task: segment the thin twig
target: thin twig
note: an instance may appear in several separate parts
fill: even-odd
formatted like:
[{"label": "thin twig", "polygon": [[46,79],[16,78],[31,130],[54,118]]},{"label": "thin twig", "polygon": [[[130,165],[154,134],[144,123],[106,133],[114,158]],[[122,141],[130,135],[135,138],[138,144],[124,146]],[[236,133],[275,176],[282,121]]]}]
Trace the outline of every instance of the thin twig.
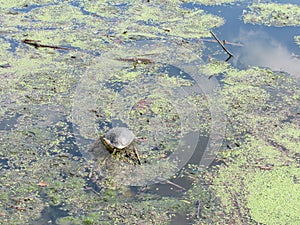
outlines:
[{"label": "thin twig", "polygon": [[200,219],[201,215],[202,207],[201,201],[199,199],[197,202],[197,211],[196,218],[199,219]]},{"label": "thin twig", "polygon": [[[228,45],[241,47],[245,46],[241,43],[230,42],[225,40],[220,41],[224,44],[222,45]],[[211,39],[198,39],[204,42],[206,42],[217,43],[218,41]]]},{"label": "thin twig", "polygon": [[168,184],[178,188],[184,191],[186,190],[184,187],[180,186],[180,185],[168,180],[162,179],[164,178],[157,177],[157,180],[161,183]]},{"label": "thin twig", "polygon": [[135,146],[134,147],[134,151],[138,161],[139,165],[141,165],[141,161],[137,150]]},{"label": "thin twig", "polygon": [[229,50],[228,51],[224,45],[211,30],[210,32],[212,36],[213,36],[223,49],[229,56],[230,57],[225,60],[228,61],[232,56],[233,58],[233,55]]},{"label": "thin twig", "polygon": [[149,58],[116,58],[116,60],[128,62],[133,62],[139,64],[143,63],[144,64],[148,64],[153,63],[153,60]]},{"label": "thin twig", "polygon": [[70,48],[62,47],[58,46],[46,45],[38,43],[39,42],[41,41],[39,40],[35,40],[25,39],[21,41],[23,42],[23,43],[34,46],[36,48],[44,47],[45,48],[49,48],[61,50],[71,50]]},{"label": "thin twig", "polygon": [[168,180],[167,179],[166,183],[174,186],[182,190],[186,190],[186,189],[178,184],[175,183]]}]

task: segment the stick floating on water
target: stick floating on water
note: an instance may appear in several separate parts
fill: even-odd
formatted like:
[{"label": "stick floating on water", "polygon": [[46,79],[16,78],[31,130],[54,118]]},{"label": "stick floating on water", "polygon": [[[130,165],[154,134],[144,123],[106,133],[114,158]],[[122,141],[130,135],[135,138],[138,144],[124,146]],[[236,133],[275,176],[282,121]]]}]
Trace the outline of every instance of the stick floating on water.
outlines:
[{"label": "stick floating on water", "polygon": [[61,50],[70,50],[72,49],[64,47],[56,46],[42,44],[38,43],[41,41],[37,40],[25,39],[21,41],[24,43],[32,46],[33,46],[38,49],[39,48],[49,48]]},{"label": "stick floating on water", "polygon": [[233,58],[233,54],[228,50],[227,49],[224,45],[211,30],[210,32],[212,36],[213,36],[223,49],[229,56],[226,60],[227,62],[232,56]]}]

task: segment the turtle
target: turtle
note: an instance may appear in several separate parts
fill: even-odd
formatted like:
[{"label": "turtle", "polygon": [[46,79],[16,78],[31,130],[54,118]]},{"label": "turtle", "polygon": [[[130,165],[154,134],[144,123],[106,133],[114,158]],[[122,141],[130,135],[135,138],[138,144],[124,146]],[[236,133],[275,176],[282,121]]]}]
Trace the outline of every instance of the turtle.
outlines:
[{"label": "turtle", "polygon": [[[136,138],[136,137],[133,132],[126,127],[115,127],[111,129],[104,135],[104,136],[100,138],[103,144],[104,144],[108,151],[112,152],[112,154],[114,154],[119,151],[127,149],[129,149],[132,143]],[[139,156],[135,147],[133,145],[133,149],[138,160],[139,164],[141,164]]]}]

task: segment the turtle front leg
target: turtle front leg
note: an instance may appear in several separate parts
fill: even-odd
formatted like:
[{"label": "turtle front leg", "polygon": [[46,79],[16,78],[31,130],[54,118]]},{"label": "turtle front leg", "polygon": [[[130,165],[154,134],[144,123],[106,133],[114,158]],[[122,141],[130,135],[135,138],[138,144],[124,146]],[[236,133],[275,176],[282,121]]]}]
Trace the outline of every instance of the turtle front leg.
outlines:
[{"label": "turtle front leg", "polygon": [[112,154],[113,155],[115,155],[117,151],[116,147],[115,149],[114,147]]}]

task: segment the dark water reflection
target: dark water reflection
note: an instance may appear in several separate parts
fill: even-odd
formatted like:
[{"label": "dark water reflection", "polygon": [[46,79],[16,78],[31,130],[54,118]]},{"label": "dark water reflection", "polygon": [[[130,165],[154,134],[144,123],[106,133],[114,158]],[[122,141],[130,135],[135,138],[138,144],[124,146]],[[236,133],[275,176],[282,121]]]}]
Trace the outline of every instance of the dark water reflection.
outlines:
[{"label": "dark water reflection", "polygon": [[[299,35],[299,28],[293,26],[281,27],[258,25],[248,24],[244,24],[242,17],[243,10],[247,9],[247,1],[239,3],[241,5],[221,6],[213,6],[193,5],[202,9],[208,12],[223,17],[226,21],[225,25],[220,27],[216,31],[220,38],[220,39],[236,43],[242,43],[244,47],[239,47],[227,45],[228,49],[233,52],[235,57],[231,62],[236,66],[240,68],[244,68],[248,66],[256,66],[267,67],[275,71],[284,71],[299,78],[300,76],[300,59],[299,61],[300,50],[299,46],[295,43],[294,37]],[[275,2],[282,3],[288,3],[300,5],[298,1],[287,1],[284,0]],[[212,49],[217,49],[215,45],[211,44]],[[219,56],[220,59],[225,56]]]}]

